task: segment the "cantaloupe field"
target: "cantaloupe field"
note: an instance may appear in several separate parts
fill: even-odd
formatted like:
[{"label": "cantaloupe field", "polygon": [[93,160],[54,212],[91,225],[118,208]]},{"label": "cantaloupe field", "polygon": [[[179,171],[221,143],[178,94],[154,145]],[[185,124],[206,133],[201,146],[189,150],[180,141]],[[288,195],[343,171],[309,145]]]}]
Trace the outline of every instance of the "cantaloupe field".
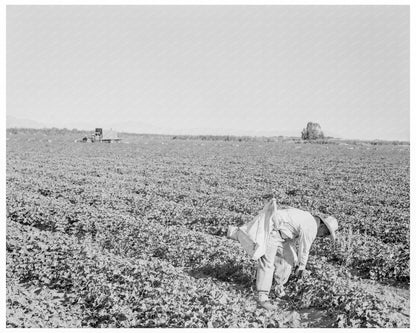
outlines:
[{"label": "cantaloupe field", "polygon": [[[73,142],[82,135],[76,131],[8,130],[6,155],[7,211],[7,327],[344,327],[409,327],[410,160],[409,145],[329,144],[303,144],[256,141],[177,140],[169,136],[129,135],[119,144]],[[257,308],[254,296],[256,262],[249,259],[239,243],[226,238],[226,227],[250,221],[273,195],[281,204],[334,215],[340,224],[339,240],[334,247],[328,239],[317,239],[313,244],[305,278],[298,282],[290,279],[286,287],[287,295],[279,300],[272,291],[271,297],[279,309],[273,312]]]}]

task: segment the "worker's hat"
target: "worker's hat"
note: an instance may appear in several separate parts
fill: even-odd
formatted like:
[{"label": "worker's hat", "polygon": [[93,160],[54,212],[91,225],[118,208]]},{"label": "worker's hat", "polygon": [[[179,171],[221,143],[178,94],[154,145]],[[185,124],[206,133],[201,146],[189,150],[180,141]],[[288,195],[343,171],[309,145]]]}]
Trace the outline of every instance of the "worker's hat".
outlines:
[{"label": "worker's hat", "polygon": [[330,233],[330,236],[333,242],[334,241],[336,240],[336,235],[335,233],[337,229],[338,231],[338,223],[337,219],[332,216],[326,216],[328,217],[320,216],[319,216],[328,229]]}]

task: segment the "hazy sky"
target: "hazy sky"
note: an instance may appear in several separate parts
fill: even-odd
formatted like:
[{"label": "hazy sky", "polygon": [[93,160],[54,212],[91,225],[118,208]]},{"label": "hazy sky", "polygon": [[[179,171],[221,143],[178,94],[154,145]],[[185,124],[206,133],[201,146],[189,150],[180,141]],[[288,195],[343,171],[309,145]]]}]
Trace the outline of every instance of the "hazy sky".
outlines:
[{"label": "hazy sky", "polygon": [[240,133],[298,135],[309,120],[320,123],[325,133],[346,138],[410,140],[409,69],[409,6],[7,6],[7,115],[61,127],[93,128],[98,126],[141,131],[145,128],[168,133]]}]

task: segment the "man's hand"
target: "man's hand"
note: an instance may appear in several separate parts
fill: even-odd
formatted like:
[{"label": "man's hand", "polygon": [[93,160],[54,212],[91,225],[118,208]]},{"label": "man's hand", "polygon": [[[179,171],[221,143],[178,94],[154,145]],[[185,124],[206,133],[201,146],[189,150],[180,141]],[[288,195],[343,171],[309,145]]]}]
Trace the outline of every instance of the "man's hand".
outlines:
[{"label": "man's hand", "polygon": [[304,270],[303,269],[299,269],[299,266],[296,266],[294,274],[295,274],[295,280],[297,281],[303,278],[304,274]]}]

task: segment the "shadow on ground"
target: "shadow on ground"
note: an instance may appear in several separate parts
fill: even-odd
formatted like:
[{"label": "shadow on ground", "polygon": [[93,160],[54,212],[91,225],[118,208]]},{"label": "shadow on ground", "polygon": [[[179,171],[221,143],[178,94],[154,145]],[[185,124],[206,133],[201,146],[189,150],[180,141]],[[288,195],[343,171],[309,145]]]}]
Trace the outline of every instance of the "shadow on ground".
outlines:
[{"label": "shadow on ground", "polygon": [[225,263],[209,263],[203,266],[195,267],[188,271],[189,275],[195,278],[204,278],[209,277],[217,279],[221,281],[233,283],[238,284],[249,287],[253,284],[253,279],[255,276],[247,267],[246,265],[230,262]]}]

